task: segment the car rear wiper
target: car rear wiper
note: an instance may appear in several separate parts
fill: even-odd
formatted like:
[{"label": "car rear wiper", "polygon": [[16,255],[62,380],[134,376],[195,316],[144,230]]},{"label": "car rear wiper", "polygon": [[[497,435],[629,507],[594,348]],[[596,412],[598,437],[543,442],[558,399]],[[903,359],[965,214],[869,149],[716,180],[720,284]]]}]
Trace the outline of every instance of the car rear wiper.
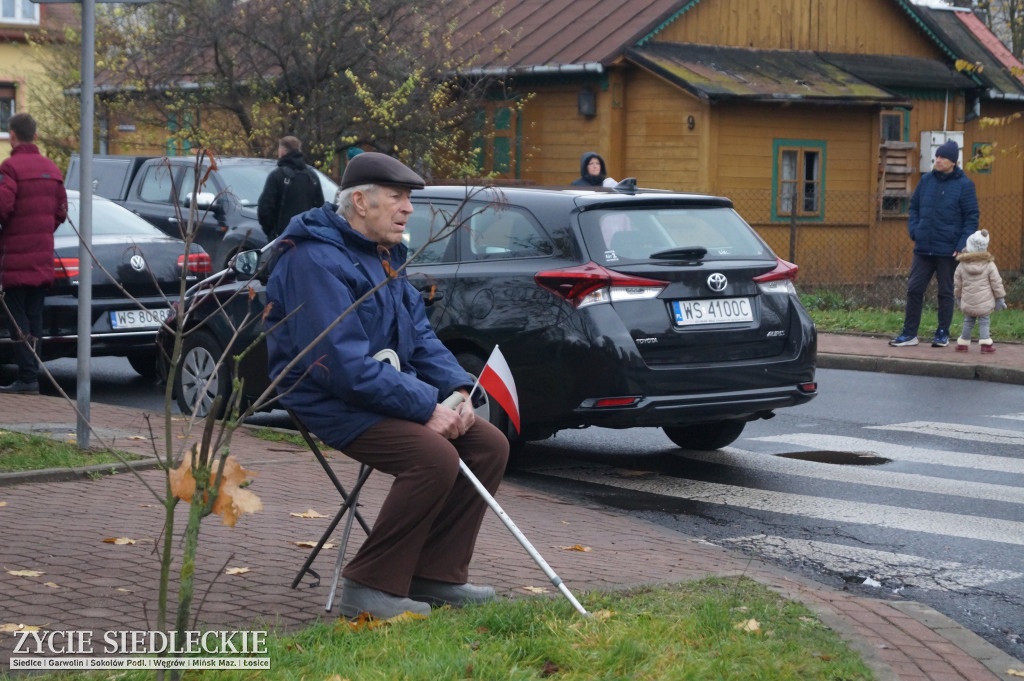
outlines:
[{"label": "car rear wiper", "polygon": [[652,259],[694,262],[703,260],[707,253],[707,248],[698,246],[691,247],[680,247],[659,251],[648,256]]}]

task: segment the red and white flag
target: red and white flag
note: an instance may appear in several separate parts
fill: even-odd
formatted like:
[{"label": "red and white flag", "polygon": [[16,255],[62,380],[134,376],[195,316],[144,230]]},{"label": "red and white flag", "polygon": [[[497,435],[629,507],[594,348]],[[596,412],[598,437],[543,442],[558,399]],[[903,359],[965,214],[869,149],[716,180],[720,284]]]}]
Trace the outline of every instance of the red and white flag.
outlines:
[{"label": "red and white flag", "polygon": [[518,398],[514,380],[507,363],[496,344],[478,380],[478,384],[504,409],[517,432],[520,432],[520,418]]}]

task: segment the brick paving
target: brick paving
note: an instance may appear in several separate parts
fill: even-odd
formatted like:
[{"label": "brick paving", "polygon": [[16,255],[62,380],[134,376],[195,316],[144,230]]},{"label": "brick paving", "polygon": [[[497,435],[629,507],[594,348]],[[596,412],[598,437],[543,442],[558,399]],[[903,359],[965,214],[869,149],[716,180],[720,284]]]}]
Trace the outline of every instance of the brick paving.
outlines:
[{"label": "brick paving", "polygon": [[[495,498],[574,594],[722,575],[745,574],[810,607],[864,656],[880,680],[977,681],[1010,680],[1007,668],[1024,669],[1022,664],[923,605],[865,598],[819,585],[699,540],[614,511],[567,502],[552,495],[506,481]],[[0,479],[0,623],[43,625],[49,630],[93,630],[95,638],[110,630],[143,630],[153,627],[159,568],[153,545],[160,537],[164,513],[145,485],[161,490],[164,480],[158,470],[69,479]],[[196,575],[196,594],[203,602],[197,627],[248,628],[259,622],[269,627],[294,628],[337,615],[324,612],[336,550],[326,549],[312,566],[323,576],[320,587],[308,588],[308,575],[296,590],[289,586],[310,550],[296,546],[295,541],[316,541],[330,520],[291,516],[312,509],[331,517],[341,500],[310,452],[303,448],[260,440],[244,427],[235,433],[231,449],[247,469],[258,473],[250,489],[262,499],[263,511],[242,517],[232,530],[213,517],[203,521]],[[562,598],[544,574],[493,513],[487,513],[471,568],[471,581],[495,585],[502,597],[538,597],[523,587],[544,587],[552,597]],[[75,432],[75,416],[71,405],[56,397],[0,395],[0,421],[4,427],[46,424],[55,437]],[[150,424],[142,410],[94,404],[90,416],[118,449],[149,454],[165,445],[162,436],[149,440]],[[364,487],[360,510],[371,523],[391,479],[375,472]],[[331,461],[346,487],[355,479],[357,464],[334,452]],[[8,669],[14,638],[0,634],[0,670]],[[7,570],[39,570],[40,577],[13,577]],[[184,526],[186,507],[181,503],[176,516],[177,535]],[[223,574],[224,567],[247,567],[250,572],[234,576]],[[116,546],[103,539],[129,537],[136,543]],[[559,546],[588,545],[590,552],[566,551]],[[160,433],[163,420],[152,415],[152,429]],[[356,525],[350,553],[363,535]],[[175,434],[175,445],[182,448],[186,440]]]}]

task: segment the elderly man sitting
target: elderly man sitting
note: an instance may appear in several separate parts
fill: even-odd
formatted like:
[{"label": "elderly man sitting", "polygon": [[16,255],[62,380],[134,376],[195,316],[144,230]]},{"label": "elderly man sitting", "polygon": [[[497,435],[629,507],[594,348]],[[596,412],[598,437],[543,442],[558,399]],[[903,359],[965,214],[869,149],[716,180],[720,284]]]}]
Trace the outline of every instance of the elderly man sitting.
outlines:
[{"label": "elderly man sitting", "polygon": [[[343,571],[342,614],[352,617],[364,612],[383,619],[407,611],[429,616],[430,604],[460,605],[493,599],[493,588],[468,584],[468,568],[487,503],[459,471],[460,456],[492,495],[501,481],[509,451],[507,438],[487,421],[475,419],[471,405],[464,401],[456,411],[438,403],[457,390],[466,397],[474,382],[435,335],[428,322],[420,293],[402,275],[388,279],[408,257],[402,236],[412,209],[411,190],[424,188],[423,178],[397,160],[369,151],[352,158],[343,175],[336,213],[328,204],[293,217],[279,240],[277,260],[267,286],[267,329],[281,323],[268,337],[270,376],[276,378],[287,364],[361,297],[370,293],[284,377],[281,400],[324,442],[356,460],[395,477],[369,536]],[[373,357],[385,349],[398,354],[398,368]]]}]

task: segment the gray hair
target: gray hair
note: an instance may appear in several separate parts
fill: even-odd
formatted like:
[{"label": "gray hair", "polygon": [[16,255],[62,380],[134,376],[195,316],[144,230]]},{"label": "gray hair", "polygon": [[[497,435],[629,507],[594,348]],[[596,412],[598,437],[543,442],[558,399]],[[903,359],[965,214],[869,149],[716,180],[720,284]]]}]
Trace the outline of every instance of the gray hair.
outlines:
[{"label": "gray hair", "polygon": [[339,191],[337,198],[337,214],[347,218],[354,210],[354,205],[352,201],[352,197],[353,193],[360,191],[368,195],[372,203],[377,204],[374,195],[379,188],[378,184],[364,184],[346,188]]}]

